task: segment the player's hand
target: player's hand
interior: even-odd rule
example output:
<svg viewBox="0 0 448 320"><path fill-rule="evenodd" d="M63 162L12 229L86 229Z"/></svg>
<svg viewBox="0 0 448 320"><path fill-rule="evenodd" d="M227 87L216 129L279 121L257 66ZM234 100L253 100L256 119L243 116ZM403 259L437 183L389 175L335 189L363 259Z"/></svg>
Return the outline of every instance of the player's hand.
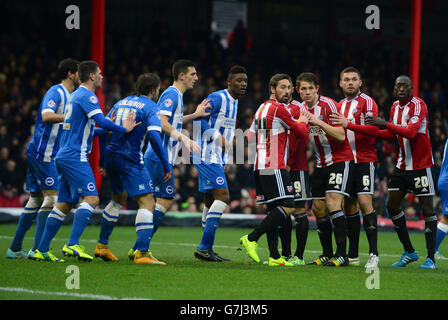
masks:
<svg viewBox="0 0 448 320"><path fill-rule="evenodd" d="M101 166L100 165L99 170L101 174L101 175L105 177L107 175L107 171L106 171L105 167Z"/></svg>
<svg viewBox="0 0 448 320"><path fill-rule="evenodd" d="M115 123L116 117L117 108L116 110L115 107L109 117L110 120Z"/></svg>
<svg viewBox="0 0 448 320"><path fill-rule="evenodd" d="M308 123L314 125L319 125L319 124L321 120L319 119L313 114L308 111L305 111L307 112L303 112L307 115L308 119Z"/></svg>
<svg viewBox="0 0 448 320"><path fill-rule="evenodd" d="M200 154L201 152L201 148L197 143L186 136L182 134L181 139L181 140L187 149L190 154L193 152L193 153Z"/></svg>
<svg viewBox="0 0 448 320"><path fill-rule="evenodd" d="M209 116L211 113L206 111L212 108L212 107L209 102L211 101L209 100L204 99L197 107L195 112L196 118Z"/></svg>
<svg viewBox="0 0 448 320"><path fill-rule="evenodd" d="M221 142L221 146L224 151L226 151L230 152L231 149L232 151L232 146L230 142L225 139L225 138L221 136L222 141Z"/></svg>
<svg viewBox="0 0 448 320"><path fill-rule="evenodd" d="M341 125L343 128L347 128L348 122L349 122L347 118L346 118L341 114L337 112L333 112L329 117L332 122L336 125Z"/></svg>
<svg viewBox="0 0 448 320"><path fill-rule="evenodd" d="M127 133L131 132L134 128L141 124L141 122L136 123L135 121L136 117L136 113L134 112L130 112L126 120L123 124L123 126L126 130L126 134Z"/></svg>
<svg viewBox="0 0 448 320"><path fill-rule="evenodd" d="M172 174L169 170L169 172L165 172L164 175L164 183L166 183L170 181L171 179Z"/></svg>
<svg viewBox="0 0 448 320"><path fill-rule="evenodd" d="M373 125L379 127L386 127L387 123L388 122L383 119L378 117L371 116L367 116L365 121L367 125Z"/></svg>
<svg viewBox="0 0 448 320"><path fill-rule="evenodd" d="M307 124L308 124L308 123L310 119L310 115L312 115L308 112L303 112L303 110L300 114L300 116L297 120L298 123L302 123L303 122Z"/></svg>

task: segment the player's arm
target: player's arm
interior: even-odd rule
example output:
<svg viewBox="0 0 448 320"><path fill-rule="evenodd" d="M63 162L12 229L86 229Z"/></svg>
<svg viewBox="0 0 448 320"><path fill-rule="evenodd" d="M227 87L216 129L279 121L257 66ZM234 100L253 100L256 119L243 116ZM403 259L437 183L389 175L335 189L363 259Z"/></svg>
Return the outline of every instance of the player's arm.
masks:
<svg viewBox="0 0 448 320"><path fill-rule="evenodd" d="M334 124L336 125L332 125L318 118L313 114L308 112L310 117L309 123L313 125L319 126L327 135L339 142L344 142L345 140L345 129L341 126L340 126L335 123Z"/></svg>
<svg viewBox="0 0 448 320"><path fill-rule="evenodd" d="M192 113L188 115L184 115L183 119L183 123L185 123L193 120L199 118L208 116L211 114L210 113L206 111L210 109L213 107L209 104L209 100L205 99L198 105L194 113Z"/></svg>
<svg viewBox="0 0 448 320"><path fill-rule="evenodd" d="M102 112L100 112L91 116L94 120L97 125L107 131L112 131L122 133L126 133L130 132L137 126L141 124L141 122L137 123L135 122L136 116L135 112L130 112L127 118L123 123L123 127L116 124L104 116Z"/></svg>
<svg viewBox="0 0 448 320"><path fill-rule="evenodd" d="M164 170L164 182L168 182L171 178L171 170L170 165L168 159L168 155L166 150L162 145L162 140L160 134L160 130L154 129L149 127L148 129L148 133L149 141L154 151L161 162Z"/></svg>
<svg viewBox="0 0 448 320"><path fill-rule="evenodd" d="M377 126L369 124L361 125L355 124L351 122L341 114L337 112L333 112L330 116L331 121L336 125L340 125L342 127L360 134L376 137L388 140L392 140L395 138L395 134L389 130L380 130Z"/></svg>
<svg viewBox="0 0 448 320"><path fill-rule="evenodd" d="M64 121L64 114L61 114L57 113L57 108L59 105L61 101L61 97L59 93L56 91L54 91L47 94L42 102L42 108L41 113L42 121L45 123L59 123Z"/></svg>
<svg viewBox="0 0 448 320"><path fill-rule="evenodd" d="M162 114L160 114L161 126L163 132L168 135L173 139L178 141L179 142L183 142L185 146L186 146L190 153L192 152L200 154L201 150L200 146L195 142L185 135L175 129L169 122L170 116Z"/></svg>
<svg viewBox="0 0 448 320"><path fill-rule="evenodd" d="M277 113L276 114L281 120L286 127L288 129L289 129L297 135L302 137L306 137L309 134L308 131L307 125L308 121L308 116L304 114L299 117L299 119L295 120L283 104L280 104L277 109Z"/></svg>
<svg viewBox="0 0 448 320"><path fill-rule="evenodd" d="M394 123L389 122L386 124L386 128L401 136L402 136L408 139L413 139L417 135L418 131L420 128L423 120L426 113L426 108L421 108L421 109L418 115L415 115L411 116L407 124L407 127L403 127L392 124Z"/></svg>

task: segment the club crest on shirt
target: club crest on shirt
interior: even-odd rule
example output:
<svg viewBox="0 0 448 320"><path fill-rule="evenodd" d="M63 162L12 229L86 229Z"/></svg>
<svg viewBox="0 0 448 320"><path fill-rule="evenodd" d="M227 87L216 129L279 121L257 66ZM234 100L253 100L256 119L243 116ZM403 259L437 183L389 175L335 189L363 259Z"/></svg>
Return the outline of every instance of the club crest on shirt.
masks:
<svg viewBox="0 0 448 320"><path fill-rule="evenodd" d="M98 101L98 99L94 96L90 96L89 99L92 103L96 104Z"/></svg>
<svg viewBox="0 0 448 320"><path fill-rule="evenodd" d="M165 99L163 103L164 107L168 108L172 106L173 105L173 101L169 98L168 98L166 99Z"/></svg>
<svg viewBox="0 0 448 320"><path fill-rule="evenodd" d="M52 108L56 106L56 105L55 101L51 99L51 100L48 101L47 106Z"/></svg>
<svg viewBox="0 0 448 320"><path fill-rule="evenodd" d="M223 185L224 183L224 178L223 177L220 177L216 178L216 183L219 185Z"/></svg>
<svg viewBox="0 0 448 320"><path fill-rule="evenodd" d="M419 119L418 116L413 116L411 119L411 123L416 124L417 123Z"/></svg>

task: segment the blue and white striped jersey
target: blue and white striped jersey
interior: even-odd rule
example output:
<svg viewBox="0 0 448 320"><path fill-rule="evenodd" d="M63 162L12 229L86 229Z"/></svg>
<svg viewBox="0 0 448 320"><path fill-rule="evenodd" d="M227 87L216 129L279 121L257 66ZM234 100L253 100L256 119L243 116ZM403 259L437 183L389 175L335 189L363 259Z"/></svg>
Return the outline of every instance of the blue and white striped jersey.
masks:
<svg viewBox="0 0 448 320"><path fill-rule="evenodd" d="M233 98L226 89L210 93L207 99L212 107L210 111L210 115L206 117L195 119L193 125L194 140L202 149L200 160L198 154L193 154L193 159L194 163L214 163L226 165L229 160L230 156L229 150L223 151L221 146L216 138L218 133L224 137L228 142L232 144L235 134L236 120L238 109L238 100ZM200 130L197 129L200 124Z"/></svg>
<svg viewBox="0 0 448 320"><path fill-rule="evenodd" d="M93 116L102 112L96 95L84 86L82 84L78 89L73 92L71 99L65 108L65 116L62 128L60 144L60 148L56 156L56 159L74 159L83 162L87 162L92 146L92 141L95 123Z"/></svg>
<svg viewBox="0 0 448 320"><path fill-rule="evenodd" d="M182 129L183 113L183 95L178 89L173 86L169 86L161 95L158 102L159 116L163 115L169 117L169 124L180 133ZM167 150L169 163L173 166L177 157L179 144L177 140L173 139L168 135L162 131L161 137L162 139L162 146ZM144 157L150 159L157 161L159 161L157 156L150 144L149 143Z"/></svg>
<svg viewBox="0 0 448 320"><path fill-rule="evenodd" d="M145 144L145 136L147 131L153 131L161 132L160 118L158 114L158 105L152 100L145 96L129 96L117 102L110 111L108 115L109 118L115 109L115 124L122 126L131 111L136 113L136 123L140 122L142 124L134 128L134 130L129 133L124 133L114 132L107 148L107 152L122 154L124 156L134 163L144 163L142 151Z"/></svg>
<svg viewBox="0 0 448 320"><path fill-rule="evenodd" d="M56 154L59 148L60 132L61 123L44 123L42 120L42 114L47 112L63 114L66 105L71 95L62 84L57 84L50 88L45 95L40 105L34 130L34 134L32 139L29 143L26 150L26 156L38 159L42 161L49 162L53 161Z"/></svg>

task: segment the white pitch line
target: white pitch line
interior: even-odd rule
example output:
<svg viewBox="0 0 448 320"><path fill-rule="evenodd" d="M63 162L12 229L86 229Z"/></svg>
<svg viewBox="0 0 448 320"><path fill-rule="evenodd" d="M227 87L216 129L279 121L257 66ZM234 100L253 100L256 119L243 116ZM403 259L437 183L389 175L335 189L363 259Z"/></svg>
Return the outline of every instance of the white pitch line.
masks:
<svg viewBox="0 0 448 320"><path fill-rule="evenodd" d="M84 294L73 292L56 292L37 290L28 289L24 288L10 287L0 287L0 291L13 292L26 293L34 295L41 295L62 296L67 297L82 298L100 300L152 300L145 298L129 297L121 298L110 296L104 295L88 294Z"/></svg>

